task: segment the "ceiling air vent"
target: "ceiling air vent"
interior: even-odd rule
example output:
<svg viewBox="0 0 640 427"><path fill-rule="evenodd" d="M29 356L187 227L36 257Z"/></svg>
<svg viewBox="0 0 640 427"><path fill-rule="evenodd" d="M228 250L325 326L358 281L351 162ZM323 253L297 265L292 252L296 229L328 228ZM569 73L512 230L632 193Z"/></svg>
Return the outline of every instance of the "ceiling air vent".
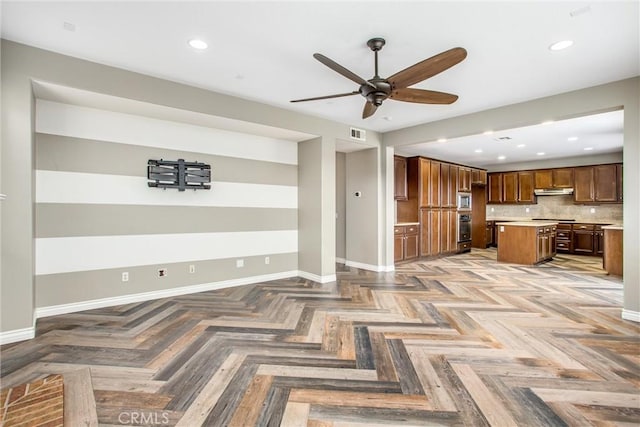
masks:
<svg viewBox="0 0 640 427"><path fill-rule="evenodd" d="M350 128L350 138L356 140L362 141L366 141L366 131L361 129L354 128Z"/></svg>

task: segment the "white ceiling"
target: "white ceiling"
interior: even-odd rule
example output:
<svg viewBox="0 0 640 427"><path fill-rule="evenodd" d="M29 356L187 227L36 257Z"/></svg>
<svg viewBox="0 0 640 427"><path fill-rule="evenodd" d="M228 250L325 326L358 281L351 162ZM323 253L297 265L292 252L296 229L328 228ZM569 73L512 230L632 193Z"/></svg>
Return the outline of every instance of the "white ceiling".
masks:
<svg viewBox="0 0 640 427"><path fill-rule="evenodd" d="M407 156L420 155L433 158L446 160L466 165L487 168L495 165L592 155L598 155L619 152L623 150L623 133L624 127L623 110L614 111L530 126L492 132L487 134L473 135L442 141L435 141L396 148L396 153Z"/></svg>
<svg viewBox="0 0 640 427"><path fill-rule="evenodd" d="M632 77L640 74L639 1L630 1L405 1L304 1L94 2L34 2L2 1L2 38L86 59L357 126L383 132ZM371 37L384 37L388 42L380 53L380 75L385 77L433 55L459 45L468 51L468 59L415 87L459 94L459 100L451 105L424 105L387 100L372 118L361 120L364 99L359 96L292 104L289 100L358 90L357 85L313 59L312 53L320 52L366 79L373 77L373 55L365 43ZM553 42L571 38L575 45L557 53L547 49ZM204 39L210 46L206 51L195 51L186 44L192 38Z"/></svg>

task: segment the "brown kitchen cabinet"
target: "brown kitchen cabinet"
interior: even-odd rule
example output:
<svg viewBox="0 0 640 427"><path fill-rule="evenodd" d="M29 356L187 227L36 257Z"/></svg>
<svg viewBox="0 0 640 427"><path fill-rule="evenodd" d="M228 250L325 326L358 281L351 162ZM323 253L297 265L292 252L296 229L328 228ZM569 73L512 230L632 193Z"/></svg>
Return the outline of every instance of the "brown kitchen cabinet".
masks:
<svg viewBox="0 0 640 427"><path fill-rule="evenodd" d="M441 228L440 226L441 233L440 238L441 236L441 253L447 254L457 252L457 211L454 209L443 209L441 215Z"/></svg>
<svg viewBox="0 0 640 427"><path fill-rule="evenodd" d="M495 222L493 221L486 221L485 235L486 241L486 246L489 247L495 246Z"/></svg>
<svg viewBox="0 0 640 427"><path fill-rule="evenodd" d="M487 171L478 169L472 169L471 174L471 184L487 185Z"/></svg>
<svg viewBox="0 0 640 427"><path fill-rule="evenodd" d="M573 224L573 253L580 254L592 255L596 254L595 241L595 224Z"/></svg>
<svg viewBox="0 0 640 427"><path fill-rule="evenodd" d="M502 174L496 173L488 174L488 186L487 193L488 197L486 202L490 204L498 203L502 203L503 199L502 192Z"/></svg>
<svg viewBox="0 0 640 427"><path fill-rule="evenodd" d="M492 204L498 204L502 203L507 204L533 204L537 203L534 193L534 173L531 171L519 171L517 172L508 172L492 173L488 174L487 197L487 203Z"/></svg>
<svg viewBox="0 0 640 427"><path fill-rule="evenodd" d="M555 168L557 169L538 170L534 171L535 188L547 189L556 188L573 188L573 168Z"/></svg>
<svg viewBox="0 0 640 427"><path fill-rule="evenodd" d="M517 193L517 203L525 203L532 204L536 203L535 199L534 190L534 172L518 172L517 177L518 188Z"/></svg>
<svg viewBox="0 0 640 427"><path fill-rule="evenodd" d="M502 186L503 190L502 203L516 203L518 200L518 172L508 172L506 173L502 173Z"/></svg>
<svg viewBox="0 0 640 427"><path fill-rule="evenodd" d="M394 261L396 262L408 260L418 257L419 247L419 225L396 225L394 228Z"/></svg>
<svg viewBox="0 0 640 427"><path fill-rule="evenodd" d="M428 207L441 207L441 194L442 190L441 173L441 162L431 160L430 163L430 176L427 185L429 186L428 197Z"/></svg>
<svg viewBox="0 0 640 427"><path fill-rule="evenodd" d="M420 256L426 256L439 255L441 252L441 233L442 211L441 209L434 209L429 208L420 210L420 223L421 227L420 242Z"/></svg>
<svg viewBox="0 0 640 427"><path fill-rule="evenodd" d="M465 192L471 192L471 168L462 166L459 166L458 181L458 191Z"/></svg>
<svg viewBox="0 0 640 427"><path fill-rule="evenodd" d="M608 164L606 165L587 166L574 168L574 202L587 204L598 203L622 203L621 186L621 171L622 165L618 164Z"/></svg>
<svg viewBox="0 0 640 427"><path fill-rule="evenodd" d="M407 200L407 162L405 157L398 156L394 156L394 200Z"/></svg>
<svg viewBox="0 0 640 427"><path fill-rule="evenodd" d="M604 252L604 231L602 227L602 225L595 225L594 234L594 243L595 255L599 256L603 256Z"/></svg>
<svg viewBox="0 0 640 427"><path fill-rule="evenodd" d="M573 245L572 241L573 235L572 228L572 224L563 224L561 223L557 225L556 242L556 251L563 253L573 253Z"/></svg>
<svg viewBox="0 0 640 427"><path fill-rule="evenodd" d="M622 227L605 227L603 231L604 235L603 241L604 247L603 268L609 275L623 276L623 231Z"/></svg>

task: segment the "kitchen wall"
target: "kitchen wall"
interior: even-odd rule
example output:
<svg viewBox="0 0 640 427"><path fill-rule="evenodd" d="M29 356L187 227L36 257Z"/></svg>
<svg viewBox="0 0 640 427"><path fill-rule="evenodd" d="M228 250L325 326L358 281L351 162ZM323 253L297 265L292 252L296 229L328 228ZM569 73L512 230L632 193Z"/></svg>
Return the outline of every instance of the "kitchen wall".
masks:
<svg viewBox="0 0 640 427"><path fill-rule="evenodd" d="M61 306L148 292L160 292L177 287L221 283L252 279L296 276L298 268L298 144L294 142L42 100L36 100L35 171L36 210L35 219L35 306L40 314L66 310ZM146 174L147 159L179 160L209 163L212 168L211 190L185 190L148 188ZM159 268L167 269L167 276L159 277ZM128 282L120 280L123 272L128 272ZM237 268L236 259L243 259L244 266Z"/></svg>
<svg viewBox="0 0 640 427"><path fill-rule="evenodd" d="M573 195L555 195L553 196L537 196L537 204L525 205L509 205L505 204L491 205L487 205L487 219L504 217L531 218L574 219L585 222L589 221L606 222L618 224L622 223L623 219L623 204L599 205L579 205L573 204ZM529 208L529 212L525 211Z"/></svg>

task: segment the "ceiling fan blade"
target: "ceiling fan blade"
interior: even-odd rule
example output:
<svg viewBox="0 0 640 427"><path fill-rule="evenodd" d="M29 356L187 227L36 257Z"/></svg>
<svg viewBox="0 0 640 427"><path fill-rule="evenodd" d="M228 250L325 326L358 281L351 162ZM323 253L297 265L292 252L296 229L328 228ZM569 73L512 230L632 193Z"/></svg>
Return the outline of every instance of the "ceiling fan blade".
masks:
<svg viewBox="0 0 640 427"><path fill-rule="evenodd" d="M464 48L456 47L419 62L393 75L387 79L394 88L405 88L431 77L453 66L465 59L467 55L467 51Z"/></svg>
<svg viewBox="0 0 640 427"><path fill-rule="evenodd" d="M300 102L317 100L335 98L349 96L354 95L360 93L358 91L354 91L352 92L339 94L323 96L310 98L302 99L292 100L289 102Z"/></svg>
<svg viewBox="0 0 640 427"><path fill-rule="evenodd" d="M390 96L391 99L408 102L428 104L450 104L454 102L458 99L458 95L435 91L410 88L403 88L401 89L393 90Z"/></svg>
<svg viewBox="0 0 640 427"><path fill-rule="evenodd" d="M378 107L370 102L366 102L364 107L363 112L362 118L365 119L373 115L376 111Z"/></svg>
<svg viewBox="0 0 640 427"><path fill-rule="evenodd" d="M314 53L313 57L328 67L351 80L361 85L363 84L372 86L376 87L375 86L361 77L327 57L318 53Z"/></svg>

